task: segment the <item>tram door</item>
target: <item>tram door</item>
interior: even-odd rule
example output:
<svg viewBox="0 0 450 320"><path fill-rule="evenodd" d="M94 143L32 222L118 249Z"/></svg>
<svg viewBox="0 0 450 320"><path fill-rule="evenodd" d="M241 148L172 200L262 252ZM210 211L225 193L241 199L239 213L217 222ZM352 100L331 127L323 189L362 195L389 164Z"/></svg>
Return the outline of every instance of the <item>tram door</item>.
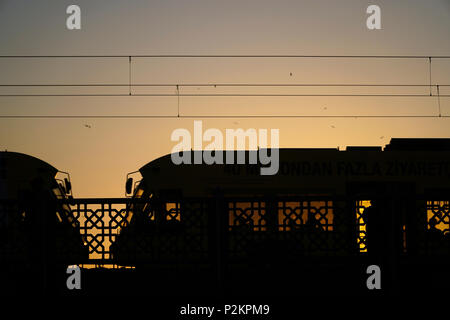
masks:
<svg viewBox="0 0 450 320"><path fill-rule="evenodd" d="M354 208L356 223L356 238L360 255L365 257L367 263L378 265L383 271L385 288L393 289L397 282L401 258L410 250L414 248L414 225L416 214L415 187L414 183L365 181L349 184L347 190L351 198L355 201Z"/></svg>
<svg viewBox="0 0 450 320"><path fill-rule="evenodd" d="M415 183L395 182L384 183L368 181L349 184L347 187L348 194L355 199L355 211L356 223L360 252L366 252L370 255L370 245L375 252L381 245L373 241L381 241L385 242L383 245L395 250L396 254L403 253L408 250L408 243L406 235L407 231L416 221L416 214L415 187Z"/></svg>

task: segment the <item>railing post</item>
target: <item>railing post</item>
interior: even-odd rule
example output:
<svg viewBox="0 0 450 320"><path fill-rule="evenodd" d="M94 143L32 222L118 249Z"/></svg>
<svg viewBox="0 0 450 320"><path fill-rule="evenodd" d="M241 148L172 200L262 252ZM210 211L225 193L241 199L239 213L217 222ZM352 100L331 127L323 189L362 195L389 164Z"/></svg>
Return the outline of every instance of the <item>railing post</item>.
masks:
<svg viewBox="0 0 450 320"><path fill-rule="evenodd" d="M216 238L215 249L215 269L217 285L217 291L219 294L223 294L223 287L225 271L225 258L226 256L225 251L227 248L227 242L226 235L228 231L227 228L227 217L225 207L225 203L223 195L220 191L215 193L214 201L215 199L215 204L214 217Z"/></svg>

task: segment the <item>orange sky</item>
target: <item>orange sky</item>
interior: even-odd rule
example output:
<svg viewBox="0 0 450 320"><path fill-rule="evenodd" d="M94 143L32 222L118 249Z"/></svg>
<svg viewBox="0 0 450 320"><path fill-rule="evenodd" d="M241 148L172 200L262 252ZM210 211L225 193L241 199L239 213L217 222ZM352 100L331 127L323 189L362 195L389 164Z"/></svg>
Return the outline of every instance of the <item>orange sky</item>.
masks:
<svg viewBox="0 0 450 320"><path fill-rule="evenodd" d="M345 1L126 1L76 1L82 11L82 31L68 31L65 27L65 9L70 1L0 1L0 55L59 55L217 54L358 55L450 55L450 5L447 0ZM170 141L171 132L177 128L193 128L193 119L0 119L0 149L27 153L40 158L71 174L75 197L119 197L123 195L125 175L157 157L169 153L175 143ZM394 59L298 59L288 58L266 59L141 58L133 60L132 79L133 83L310 83L429 84L427 59L398 60ZM385 145L391 137L450 137L450 118L348 118L328 118L254 119L237 117L229 119L204 119L203 128L280 128L280 147L333 147L351 145ZM180 112L185 115L295 114L300 115L435 115L438 111L437 98L373 97L181 97ZM178 106L177 97L0 97L0 115L121 115L176 115ZM128 59L0 59L0 83L128 83ZM396 93L428 94L428 88L246 88L182 88L181 93ZM450 59L435 59L432 66L432 83L450 85ZM370 31L365 27L365 8L370 4L379 4L382 11L382 30ZM26 89L34 93L86 92L127 93L126 88L64 88ZM134 93L166 92L175 93L175 87L153 89L133 88ZM441 98L441 113L450 116L450 98ZM19 92L24 89L0 88L1 93ZM441 94L450 94L450 87L442 87Z"/></svg>

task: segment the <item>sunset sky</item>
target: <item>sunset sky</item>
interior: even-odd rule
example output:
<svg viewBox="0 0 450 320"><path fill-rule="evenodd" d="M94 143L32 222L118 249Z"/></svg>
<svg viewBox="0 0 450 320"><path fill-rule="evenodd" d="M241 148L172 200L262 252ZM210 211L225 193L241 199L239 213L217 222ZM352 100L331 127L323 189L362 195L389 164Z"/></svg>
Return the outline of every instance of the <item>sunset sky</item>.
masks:
<svg viewBox="0 0 450 320"><path fill-rule="evenodd" d="M98 0L48 1L0 0L0 56L17 55L369 55L450 56L450 0L304 0L221 0L180 0L140 1ZM43 159L61 170L71 172L74 197L121 197L124 193L125 175L150 161L171 151L176 143L170 140L171 132L178 128L193 129L193 120L203 120L203 128L280 129L280 147L344 147L348 145L386 145L392 137L450 137L450 118L332 118L239 118L238 115L308 115L313 116L360 115L438 115L438 97L179 97L104 97L0 97L0 149L25 153ZM429 84L429 59L257 58L135 58L132 62L132 83L173 84L241 83L258 84ZM128 57L118 58L74 58L34 59L0 58L0 84L85 84L104 83L127 84L129 80ZM429 87L262 87L181 87L181 94L254 93L272 94L287 93L312 94L429 94ZM20 88L0 87L0 94L33 93L83 93L128 94L129 87L72 88L68 87ZM440 84L441 95L450 95L450 59L433 59L432 64L432 84ZM11 115L156 115L177 116L178 106L181 114L190 118L27 118L4 118ZM75 3L81 7L81 30L67 30L66 25L66 7ZM381 7L382 30L368 30L366 9L372 3ZM133 87L133 93L176 93L176 86L157 88ZM450 116L450 97L440 97L441 114ZM201 118L205 116L226 115L237 116L230 118Z"/></svg>

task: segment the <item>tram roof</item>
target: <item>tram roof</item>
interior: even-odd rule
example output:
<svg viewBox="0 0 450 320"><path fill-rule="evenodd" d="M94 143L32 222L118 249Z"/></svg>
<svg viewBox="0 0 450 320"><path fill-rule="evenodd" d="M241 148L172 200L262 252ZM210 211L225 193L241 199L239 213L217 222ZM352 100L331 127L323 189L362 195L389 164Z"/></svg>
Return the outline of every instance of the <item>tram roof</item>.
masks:
<svg viewBox="0 0 450 320"><path fill-rule="evenodd" d="M58 171L57 169L48 163L38 158L25 154L16 152L4 151L0 151L0 168L4 170L17 172L28 173L34 172L41 173L48 173L55 176Z"/></svg>

